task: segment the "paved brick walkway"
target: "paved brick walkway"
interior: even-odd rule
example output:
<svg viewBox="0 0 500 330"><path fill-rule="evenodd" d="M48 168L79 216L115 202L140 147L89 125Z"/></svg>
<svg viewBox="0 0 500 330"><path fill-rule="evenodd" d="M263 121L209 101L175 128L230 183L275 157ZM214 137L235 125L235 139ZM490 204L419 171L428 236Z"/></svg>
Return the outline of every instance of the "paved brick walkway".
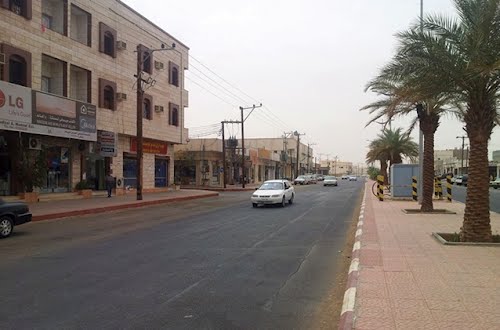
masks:
<svg viewBox="0 0 500 330"><path fill-rule="evenodd" d="M408 215L401 211L406 208L419 208L415 202L389 201L379 202L369 191L371 184L367 183L367 191L359 254L359 265L352 326L357 329L500 329L500 246L448 246L440 244L430 233L435 232L459 232L463 218L464 204L458 203L435 202L435 207L448 209L457 213L456 215ZM500 214L492 212L491 219L493 233L500 233Z"/></svg>

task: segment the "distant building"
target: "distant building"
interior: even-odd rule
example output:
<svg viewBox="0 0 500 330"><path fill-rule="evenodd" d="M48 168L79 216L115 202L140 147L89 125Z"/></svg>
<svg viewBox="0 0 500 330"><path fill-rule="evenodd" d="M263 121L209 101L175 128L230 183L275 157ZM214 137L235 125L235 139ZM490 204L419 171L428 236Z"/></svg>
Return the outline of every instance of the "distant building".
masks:
<svg viewBox="0 0 500 330"><path fill-rule="evenodd" d="M495 162L500 163L500 150L497 150L492 152L492 160Z"/></svg>

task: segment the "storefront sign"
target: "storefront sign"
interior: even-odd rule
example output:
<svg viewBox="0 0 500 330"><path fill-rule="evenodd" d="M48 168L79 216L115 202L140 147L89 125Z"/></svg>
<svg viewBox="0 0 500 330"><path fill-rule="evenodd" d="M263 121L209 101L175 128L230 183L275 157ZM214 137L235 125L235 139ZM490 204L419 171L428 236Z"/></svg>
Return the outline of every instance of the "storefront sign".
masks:
<svg viewBox="0 0 500 330"><path fill-rule="evenodd" d="M100 131L100 129L97 133L97 152L103 157L113 157L117 156L117 134L113 132L105 131Z"/></svg>
<svg viewBox="0 0 500 330"><path fill-rule="evenodd" d="M93 105L35 91L22 86L0 81L0 129L2 129L69 138L81 140L96 141L97 137L96 128L96 107Z"/></svg>
<svg viewBox="0 0 500 330"><path fill-rule="evenodd" d="M163 154L163 155L167 154L167 148L168 144L166 142L154 140L144 139L143 144L143 152L146 153L159 154ZM137 152L137 141L135 137L131 137L131 146L130 150L133 152Z"/></svg>

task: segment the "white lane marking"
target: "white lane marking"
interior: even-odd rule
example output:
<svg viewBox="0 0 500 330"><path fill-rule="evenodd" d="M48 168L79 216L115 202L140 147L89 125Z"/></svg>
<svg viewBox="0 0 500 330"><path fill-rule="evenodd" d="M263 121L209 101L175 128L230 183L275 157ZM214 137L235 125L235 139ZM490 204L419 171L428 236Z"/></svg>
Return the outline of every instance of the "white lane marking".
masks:
<svg viewBox="0 0 500 330"><path fill-rule="evenodd" d="M350 274L354 271L359 271L359 260L358 258L354 258L351 263L348 274Z"/></svg>
<svg viewBox="0 0 500 330"><path fill-rule="evenodd" d="M354 310L355 301L356 293L356 288L352 287L352 288L347 289L345 293L342 308L341 315L342 315L346 312L353 312Z"/></svg>

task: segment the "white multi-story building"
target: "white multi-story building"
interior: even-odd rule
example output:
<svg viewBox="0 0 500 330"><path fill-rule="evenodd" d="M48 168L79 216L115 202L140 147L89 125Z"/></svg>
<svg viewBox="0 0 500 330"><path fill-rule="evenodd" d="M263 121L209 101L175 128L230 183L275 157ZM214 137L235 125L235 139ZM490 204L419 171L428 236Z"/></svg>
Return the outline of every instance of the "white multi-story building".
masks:
<svg viewBox="0 0 500 330"><path fill-rule="evenodd" d="M79 181L86 180L96 189L103 189L105 173L111 172L120 186L136 186L136 149L137 113L142 113L144 138L143 185L145 190L162 189L173 181L173 145L186 143L187 131L184 127L184 110L188 105L188 94L184 87L184 72L188 67L188 47L119 0L39 0L5 0L0 3L0 134L0 184L3 194L12 194L21 191L20 174L16 166L23 150L42 150L46 158L47 181L38 189L42 192L70 192ZM144 88L144 102L138 111L136 76L139 61Z"/></svg>

